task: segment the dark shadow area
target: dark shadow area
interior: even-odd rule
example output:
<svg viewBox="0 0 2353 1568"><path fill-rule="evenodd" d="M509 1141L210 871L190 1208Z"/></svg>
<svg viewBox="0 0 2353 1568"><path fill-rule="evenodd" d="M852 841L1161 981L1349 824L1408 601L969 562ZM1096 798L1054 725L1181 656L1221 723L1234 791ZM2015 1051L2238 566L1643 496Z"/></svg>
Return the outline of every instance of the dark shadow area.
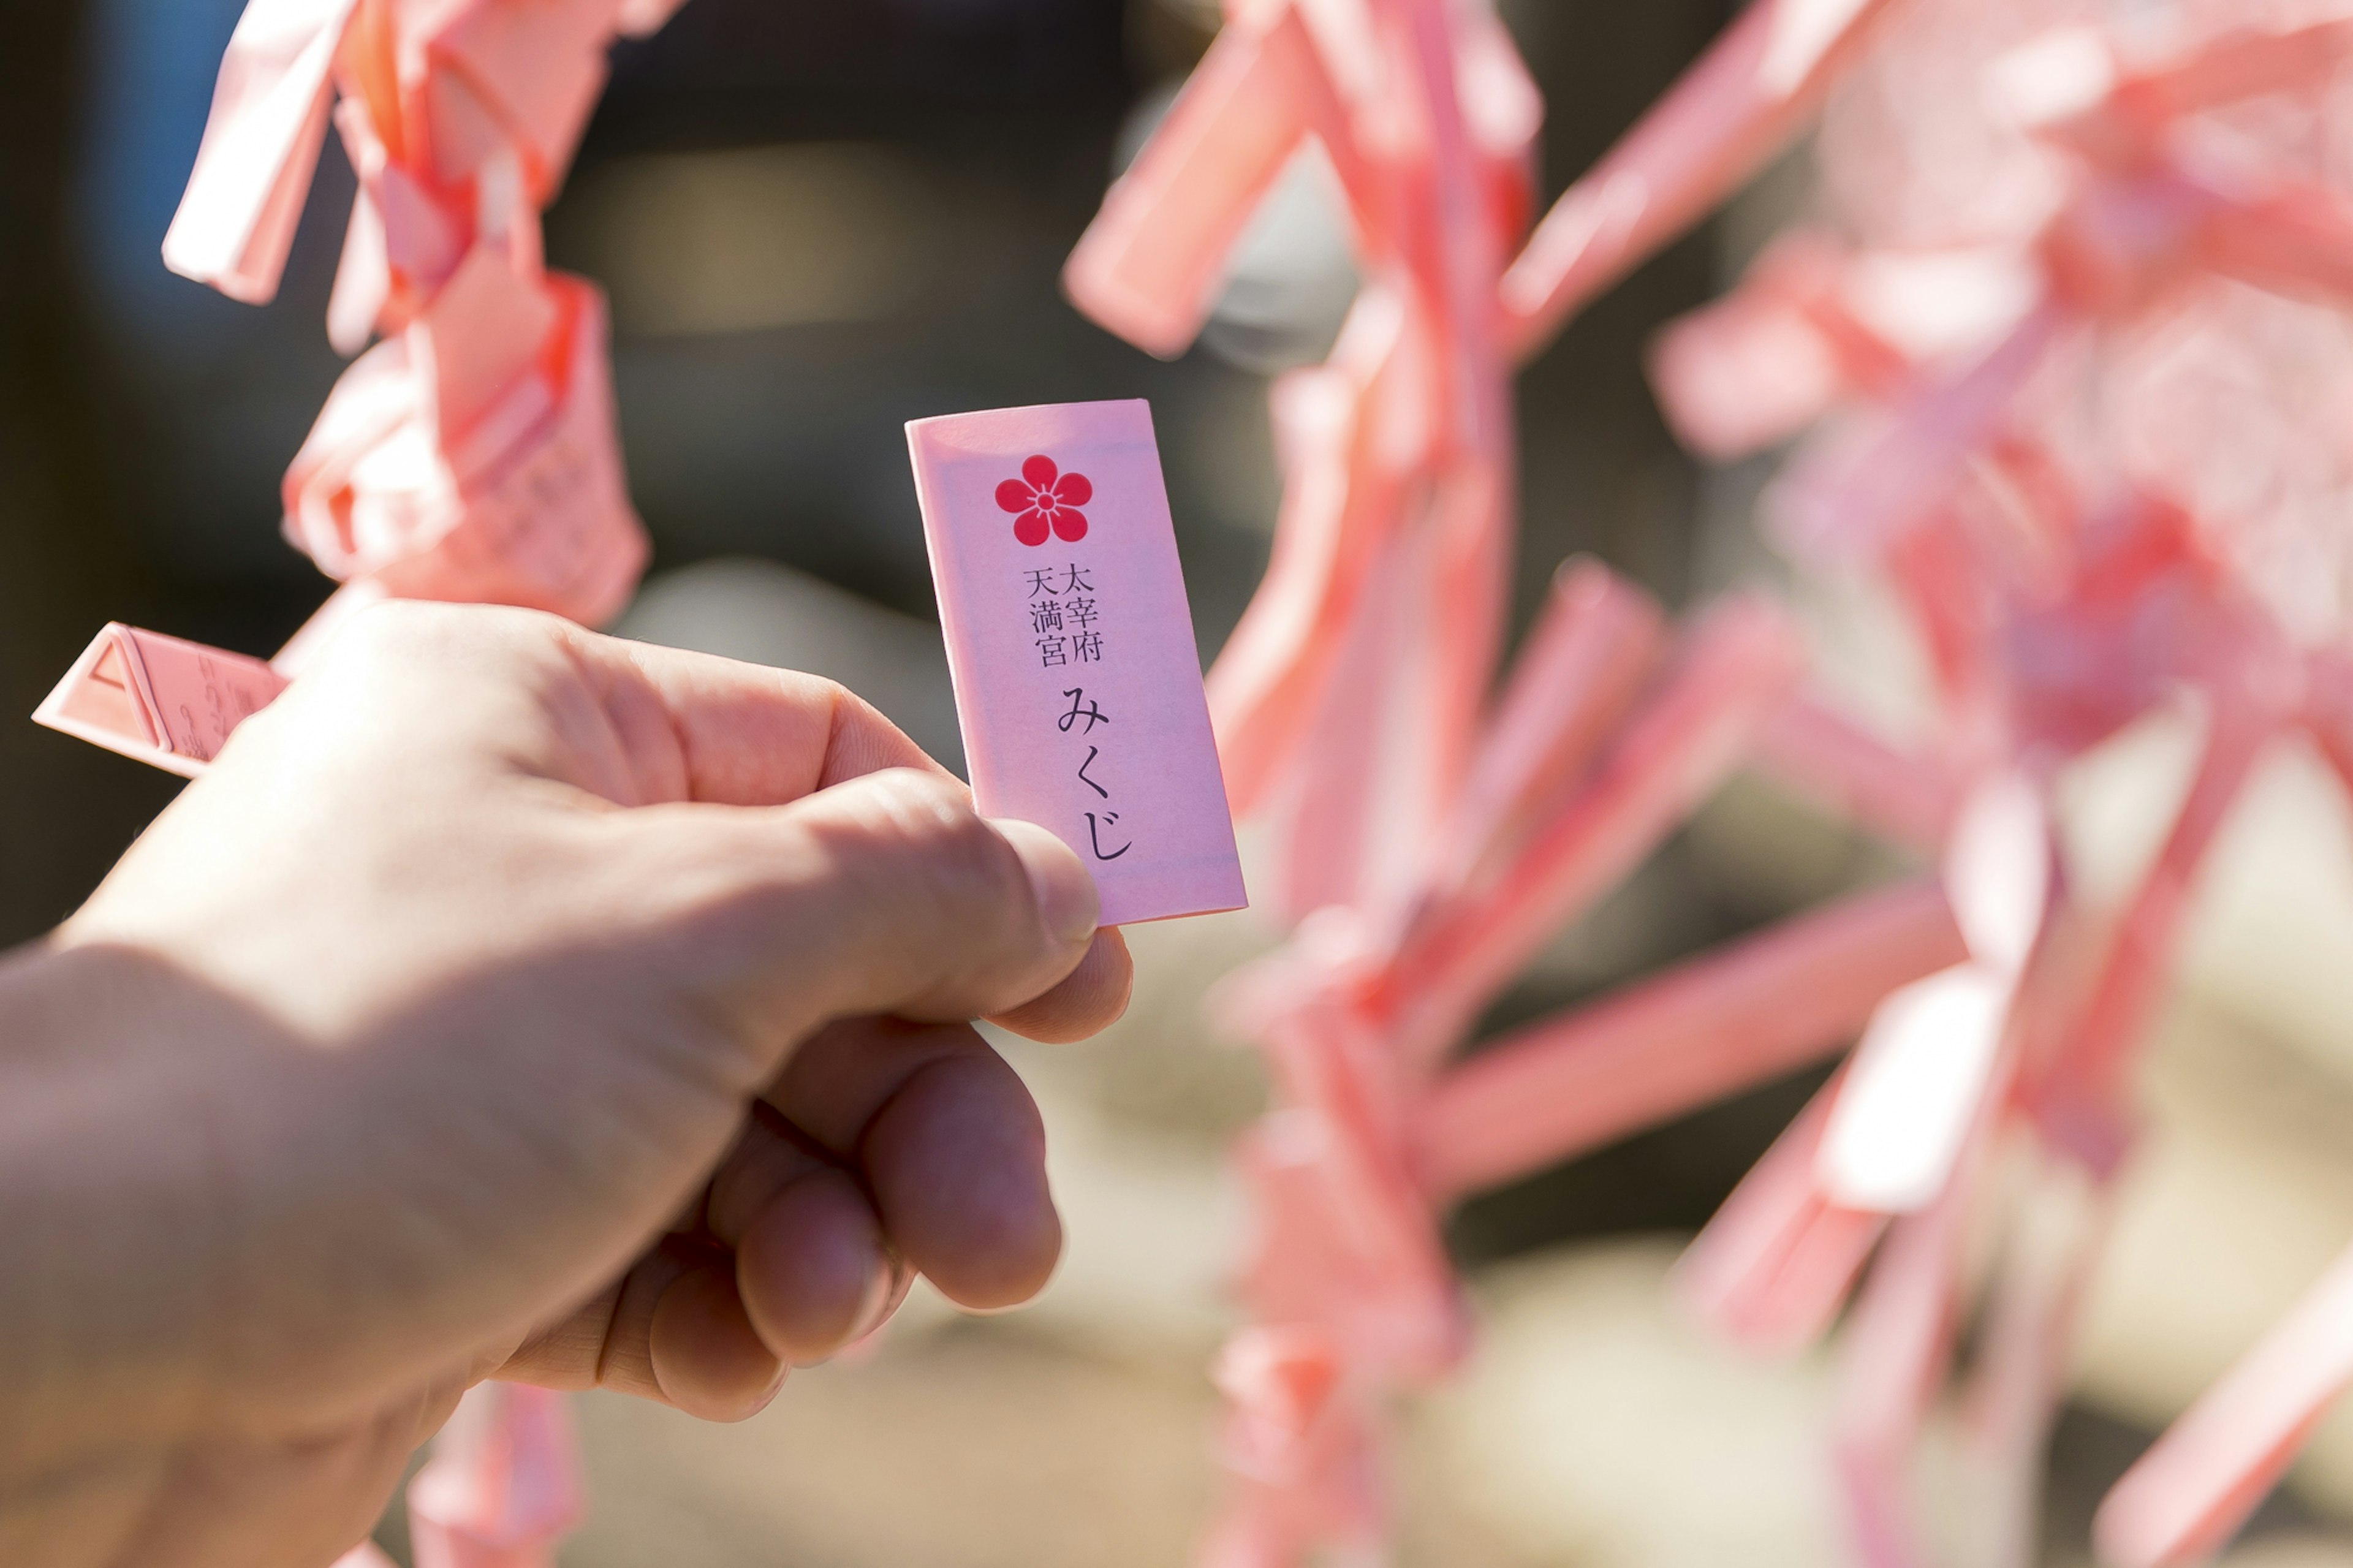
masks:
<svg viewBox="0 0 2353 1568"><path fill-rule="evenodd" d="M2157 1434L2072 1402L2062 1408L2051 1436L2043 1521L2045 1560L2056 1563L2090 1562L2093 1517L2107 1491L2154 1441ZM2274 1490L2261 1504L2237 1538L2242 1543L2284 1533L2326 1531L2332 1524L2285 1490Z"/></svg>

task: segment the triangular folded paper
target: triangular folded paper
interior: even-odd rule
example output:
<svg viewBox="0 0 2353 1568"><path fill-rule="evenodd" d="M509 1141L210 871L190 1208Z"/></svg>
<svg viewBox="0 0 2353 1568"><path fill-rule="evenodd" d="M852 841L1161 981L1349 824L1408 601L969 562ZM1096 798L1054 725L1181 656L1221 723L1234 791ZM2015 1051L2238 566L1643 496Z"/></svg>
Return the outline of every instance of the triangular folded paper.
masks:
<svg viewBox="0 0 2353 1568"><path fill-rule="evenodd" d="M110 622L33 714L37 722L187 777L198 774L240 722L276 698L289 682L264 660Z"/></svg>

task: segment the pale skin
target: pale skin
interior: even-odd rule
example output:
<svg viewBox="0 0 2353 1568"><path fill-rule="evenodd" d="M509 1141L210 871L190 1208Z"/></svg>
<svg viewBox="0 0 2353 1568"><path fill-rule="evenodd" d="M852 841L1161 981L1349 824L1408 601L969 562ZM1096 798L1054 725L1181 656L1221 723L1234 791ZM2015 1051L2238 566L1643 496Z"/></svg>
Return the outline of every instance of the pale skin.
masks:
<svg viewBox="0 0 2353 1568"><path fill-rule="evenodd" d="M0 1561L70 1568L318 1568L364 1535L414 1447L481 1378L623 1390L722 1421L765 1406L793 1367L819 1362L888 1315L916 1272L969 1309L1010 1307L1041 1288L1060 1248L1034 1105L967 1020L986 1016L1039 1040L1083 1037L1124 1007L1131 970L1079 858L1041 829L979 818L965 789L858 698L817 679L616 641L530 612L404 604L364 614L280 701L248 721L58 932L0 963Z"/></svg>

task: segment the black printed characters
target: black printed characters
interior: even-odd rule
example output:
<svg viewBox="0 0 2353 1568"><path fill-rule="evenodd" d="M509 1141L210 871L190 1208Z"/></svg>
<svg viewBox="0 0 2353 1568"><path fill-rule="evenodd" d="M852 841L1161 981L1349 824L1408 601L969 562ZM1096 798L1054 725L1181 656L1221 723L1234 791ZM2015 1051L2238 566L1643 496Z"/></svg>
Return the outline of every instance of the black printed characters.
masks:
<svg viewBox="0 0 2353 1568"><path fill-rule="evenodd" d="M1082 722L1085 728L1076 731L1081 735L1091 734L1098 724L1109 725L1111 719L1095 702L1087 699L1083 687L1065 689L1061 695L1071 700L1071 708L1058 718L1058 728L1067 734ZM1095 811L1084 813L1089 825L1091 847L1097 860L1116 860L1133 847L1132 841L1121 841L1116 848L1106 848L1104 828L1114 827L1120 819L1117 811L1106 812L1099 818ZM1107 804L1111 799L1111 791L1089 773L1101 753L1100 745L1089 744L1086 758L1076 769L1076 778Z"/></svg>
<svg viewBox="0 0 2353 1568"><path fill-rule="evenodd" d="M1092 585L1082 568L1074 563L1060 572L1051 568L1027 571L1029 584L1028 607L1042 668L1068 667L1073 664L1101 663L1104 653L1104 637L1093 627L1100 616Z"/></svg>
<svg viewBox="0 0 2353 1568"><path fill-rule="evenodd" d="M1064 568L1029 569L1026 605L1043 668L1069 668L1075 664L1101 664L1106 641L1095 626L1102 615L1088 570L1074 563ZM1113 721L1081 686L1061 690L1071 705L1056 718L1060 732L1082 739ZM1086 811L1092 853L1098 861L1117 860L1133 847L1132 838L1118 829L1121 815L1117 810ZM1101 743L1090 742L1074 770L1074 779L1108 809L1113 793L1097 764L1110 765Z"/></svg>

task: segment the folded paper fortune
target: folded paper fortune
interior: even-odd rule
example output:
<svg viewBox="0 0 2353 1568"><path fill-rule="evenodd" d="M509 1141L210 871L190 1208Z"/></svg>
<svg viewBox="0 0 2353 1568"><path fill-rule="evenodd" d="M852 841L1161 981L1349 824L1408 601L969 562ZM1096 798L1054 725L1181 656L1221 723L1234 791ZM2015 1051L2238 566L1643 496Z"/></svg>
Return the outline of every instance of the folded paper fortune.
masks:
<svg viewBox="0 0 2353 1568"><path fill-rule="evenodd" d="M1236 909L1247 903L1149 409L1136 399L1004 409L911 421L906 428L972 785L980 810L1047 826L1077 852L1096 879L1105 926Z"/></svg>
<svg viewBox="0 0 2353 1568"><path fill-rule="evenodd" d="M111 622L34 713L37 722L174 773L192 777L202 770L237 725L276 698L289 682L263 660Z"/></svg>

